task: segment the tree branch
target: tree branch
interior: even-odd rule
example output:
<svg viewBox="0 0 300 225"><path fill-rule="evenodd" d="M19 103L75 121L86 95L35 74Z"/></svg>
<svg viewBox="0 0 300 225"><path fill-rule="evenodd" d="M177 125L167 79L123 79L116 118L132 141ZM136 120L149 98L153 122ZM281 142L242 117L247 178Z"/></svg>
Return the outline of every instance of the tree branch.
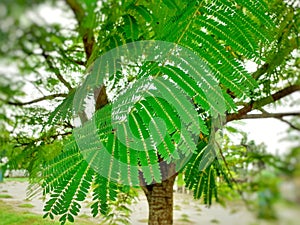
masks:
<svg viewBox="0 0 300 225"><path fill-rule="evenodd" d="M51 61L51 58L50 57L46 52L40 44L40 47L42 51L42 55L44 58L49 68L53 71L55 75L59 80L60 81L67 87L70 92L72 89L71 85L69 84L59 72L57 68L56 69Z"/></svg>
<svg viewBox="0 0 300 225"><path fill-rule="evenodd" d="M47 137L47 139L44 137L40 137L36 139L28 141L28 142L21 140L23 138L16 137L15 140L18 145L16 146L18 147L22 147L34 144L35 145L36 145L35 143L39 141L40 141L44 140L43 141L52 139L55 140L59 137L61 136L62 137L67 136L72 134L72 131L66 131L68 132L54 134L50 136ZM54 141L50 141L50 143L52 142Z"/></svg>
<svg viewBox="0 0 300 225"><path fill-rule="evenodd" d="M67 5L71 8L74 14L79 26L79 30L81 37L82 35L82 40L84 45L84 49L86 54L87 62L90 57L92 53L93 48L95 44L95 40L93 28L87 27L89 26L84 26L84 21L86 14L85 16L85 11L81 5L80 4L80 3L75 0L66 0Z"/></svg>
<svg viewBox="0 0 300 225"><path fill-rule="evenodd" d="M300 128L294 125L289 121L282 118L278 118L279 120L287 124L292 128L296 130L300 131Z"/></svg>
<svg viewBox="0 0 300 225"><path fill-rule="evenodd" d="M230 122L230 121L242 119L244 117L250 112L255 109L258 109L264 106L279 100L280 99L289 95L297 91L300 91L300 85L292 85L290 86L285 88L269 96L256 101L251 102L245 105L242 109L238 110L238 112L233 114L228 114L226 117L226 122Z"/></svg>
<svg viewBox="0 0 300 225"><path fill-rule="evenodd" d="M55 67L52 62L51 59L50 55L49 54L48 55L46 50L41 43L41 42L38 41L37 43L42 52L41 55L45 60L49 68L54 74L58 79L61 82L67 87L69 91L73 89L72 88L71 86L64 78L59 72L58 68ZM23 51L28 55L34 55L33 50L28 48L22 41L20 43L22 50ZM32 35L38 40L41 38L33 32L30 32L31 36ZM39 25L34 24L33 28L35 29L39 29ZM33 41L32 39L31 41Z"/></svg>
<svg viewBox="0 0 300 225"><path fill-rule="evenodd" d="M89 60L92 54L93 49L96 43L94 35L93 27L88 26L84 24L85 17L87 16L85 11L78 1L74 0L66 0L67 5L71 8L75 16L78 23L79 29L79 34L81 35L83 43L86 56L86 62ZM94 98L96 103L95 105L95 109L98 110L103 107L108 103L108 100L105 86L103 84L102 86L94 90ZM81 117L82 122L84 123L86 119L86 115L82 114Z"/></svg>
<svg viewBox="0 0 300 225"><path fill-rule="evenodd" d="M255 119L268 118L272 118L277 119L287 124L292 128L296 130L300 131L300 128L294 125L289 121L283 118L283 117L290 116L300 116L300 112L295 112L277 113L270 113L263 111L263 113L259 114L250 114L242 116L240 119Z"/></svg>
<svg viewBox="0 0 300 225"><path fill-rule="evenodd" d="M2 99L0 99L2 101L10 105L19 106L29 105L32 104L46 100L51 100L55 98L61 97L65 97L68 95L66 94L54 94L46 96L45 96L37 99L26 102L16 102L6 101Z"/></svg>
<svg viewBox="0 0 300 225"><path fill-rule="evenodd" d="M288 112L286 113L269 113L253 114L248 114L241 117L240 119L254 119L269 118L273 118L280 119L287 116L300 116L300 112Z"/></svg>
<svg viewBox="0 0 300 225"><path fill-rule="evenodd" d="M252 72L252 77L256 80L261 76L268 71L269 67L269 63L266 63L264 64L253 73Z"/></svg>

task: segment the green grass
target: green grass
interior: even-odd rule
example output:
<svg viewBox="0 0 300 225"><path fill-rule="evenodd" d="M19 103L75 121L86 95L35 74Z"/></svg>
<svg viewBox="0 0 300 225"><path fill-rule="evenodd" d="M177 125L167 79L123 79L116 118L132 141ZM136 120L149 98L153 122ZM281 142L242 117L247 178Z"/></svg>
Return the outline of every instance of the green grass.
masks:
<svg viewBox="0 0 300 225"><path fill-rule="evenodd" d="M233 214L238 212L238 210L236 209L231 209L230 212L230 214Z"/></svg>
<svg viewBox="0 0 300 225"><path fill-rule="evenodd" d="M181 210L181 207L179 205L175 205L174 208L174 210Z"/></svg>
<svg viewBox="0 0 300 225"><path fill-rule="evenodd" d="M0 198L12 198L12 196L8 194L0 194Z"/></svg>
<svg viewBox="0 0 300 225"><path fill-rule="evenodd" d="M219 221L216 219L212 219L210 222L212 223L219 224Z"/></svg>
<svg viewBox="0 0 300 225"><path fill-rule="evenodd" d="M13 209L13 207L4 202L0 200L0 217L1 225L59 225L61 224L57 221L53 221L49 219L44 219L43 220L42 215L33 214L33 213L17 211ZM96 224L88 220L84 221L81 218L81 221L76 221L73 223L66 223L66 225L89 225Z"/></svg>
<svg viewBox="0 0 300 225"><path fill-rule="evenodd" d="M138 220L139 222L144 223L148 223L148 219L142 219Z"/></svg>
<svg viewBox="0 0 300 225"><path fill-rule="evenodd" d="M196 210L200 212L203 210L199 207L197 206L196 206Z"/></svg>
<svg viewBox="0 0 300 225"><path fill-rule="evenodd" d="M186 214L182 214L180 219L179 220L179 221L186 222L192 222L189 220L189 216Z"/></svg>
<svg viewBox="0 0 300 225"><path fill-rule="evenodd" d="M18 207L25 208L34 208L34 205L33 205L29 203L26 203L18 205Z"/></svg>
<svg viewBox="0 0 300 225"><path fill-rule="evenodd" d="M191 204L190 203L190 200L186 199L185 198L182 202L182 204L187 205Z"/></svg>
<svg viewBox="0 0 300 225"><path fill-rule="evenodd" d="M18 182L24 182L28 181L28 178L26 177L14 177L10 178L4 178L4 182L9 182L13 181Z"/></svg>

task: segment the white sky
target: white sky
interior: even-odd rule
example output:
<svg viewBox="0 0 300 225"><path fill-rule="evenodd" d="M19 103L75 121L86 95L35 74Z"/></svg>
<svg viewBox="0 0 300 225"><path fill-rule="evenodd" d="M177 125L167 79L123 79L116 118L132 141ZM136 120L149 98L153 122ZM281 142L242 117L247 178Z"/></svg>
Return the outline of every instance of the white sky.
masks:
<svg viewBox="0 0 300 225"><path fill-rule="evenodd" d="M288 150L289 144L285 142L280 142L281 138L285 137L286 133L286 129L288 128L288 125L276 119L269 118L271 119L251 119L243 120L244 124L245 125L238 124L234 124L234 128L235 127L239 128L248 134L248 140L254 140L256 144L265 143L267 147L267 151L276 154L276 153L283 154L287 152Z"/></svg>
<svg viewBox="0 0 300 225"><path fill-rule="evenodd" d="M255 140L256 144L265 143L267 147L267 151L276 154L278 153L279 155L284 154L288 152L291 146L295 145L295 143L291 143L286 141L280 140L288 136L287 130L289 127L289 125L277 119L271 118L266 119L246 119L242 120L245 125L236 125L233 127L238 127L245 132L248 133L248 140ZM292 106L285 102L284 106L277 106L279 105L273 106L264 107L269 113L296 112L300 112L300 106ZM257 67L256 63L250 61L245 64L246 70L251 73L256 71ZM298 92L288 97L283 99L289 99L286 101L290 102L291 98L296 99L300 99L300 93ZM258 110L254 113L260 113ZM289 120L289 117L284 118ZM297 144L300 145L300 143Z"/></svg>
<svg viewBox="0 0 300 225"><path fill-rule="evenodd" d="M283 154L287 153L290 147L296 144L300 145L300 143L293 143L286 141L280 140L288 136L287 130L289 127L289 125L277 119L271 118L266 119L245 119L241 121L245 124L243 125L234 122L234 127L242 128L240 129L247 133L248 133L248 140L255 139L256 144L265 143L267 147L268 152L274 153ZM296 112L300 112L300 106L291 106L287 104L284 106L280 106L276 105L276 107L273 106L266 108L269 113ZM290 95L289 100L292 96L293 99L300 99L300 92ZM289 119L289 116L284 119ZM256 113L261 113L257 111Z"/></svg>

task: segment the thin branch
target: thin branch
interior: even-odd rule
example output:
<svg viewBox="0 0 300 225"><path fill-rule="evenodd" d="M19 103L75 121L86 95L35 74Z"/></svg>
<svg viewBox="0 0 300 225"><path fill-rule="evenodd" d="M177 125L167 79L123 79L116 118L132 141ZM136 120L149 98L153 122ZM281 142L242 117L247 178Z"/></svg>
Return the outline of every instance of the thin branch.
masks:
<svg viewBox="0 0 300 225"><path fill-rule="evenodd" d="M40 48L42 51L41 56L43 56L48 66L54 74L58 79L61 82L67 87L70 92L72 89L72 87L64 78L59 72L58 68L57 68L54 66L50 56L47 52L43 46L39 41L38 44ZM24 51L28 56L33 55L34 55L33 50L29 49L25 46L23 42L21 42L22 51ZM32 35L36 37L35 38L39 39L41 37L36 36L36 35L33 31L33 33L28 33L30 32L26 33ZM35 24L33 25L37 26L33 28L39 29L39 26ZM25 35L24 36L25 38Z"/></svg>
<svg viewBox="0 0 300 225"><path fill-rule="evenodd" d="M287 112L285 113L269 113L253 114L248 114L243 116L242 115L240 119L253 119L270 118L274 118L279 119L283 117L290 116L300 116L300 112Z"/></svg>
<svg viewBox="0 0 300 225"><path fill-rule="evenodd" d="M8 101L1 99L0 100L10 105L19 106L29 105L32 104L40 102L46 100L51 100L55 98L62 97L66 97L67 95L68 94L64 94L60 93L62 94L54 94L46 96L36 99L26 102L16 102Z"/></svg>
<svg viewBox="0 0 300 225"><path fill-rule="evenodd" d="M252 72L252 77L256 80L261 76L267 72L269 68L269 63L266 63L264 64L253 73Z"/></svg>
<svg viewBox="0 0 300 225"><path fill-rule="evenodd" d="M67 136L72 134L72 131L67 131L69 132L59 133L58 133L54 135L49 136L49 138L53 138L55 140L60 136Z"/></svg>
<svg viewBox="0 0 300 225"><path fill-rule="evenodd" d="M69 61L78 65L85 66L86 64L86 62L80 60L76 60L69 58L66 59L69 60Z"/></svg>
<svg viewBox="0 0 300 225"><path fill-rule="evenodd" d="M300 131L300 128L292 124L292 123L282 117L291 116L300 116L300 112L295 112L277 113L269 113L264 110L263 109L261 114L248 114L241 117L240 119L255 119L268 118L272 118L277 119L287 124L292 128L296 130Z"/></svg>
<svg viewBox="0 0 300 225"><path fill-rule="evenodd" d="M235 184L237 191L241 197L247 208L250 209L249 205L247 200L243 194L243 192L239 184L235 178L233 176L231 172L232 171L229 166L225 156L224 156L221 146L220 147L219 143L215 142L217 146L217 147L219 150L219 154L220 154L223 161L226 169L227 169L229 175L234 184Z"/></svg>
<svg viewBox="0 0 300 225"><path fill-rule="evenodd" d="M237 113L229 114L226 117L226 122L230 122L230 121L242 119L242 117L246 116L248 113L255 109L259 109L264 106L279 100L282 98L287 96L297 91L300 91L300 85L292 85L290 86L285 88L269 96L256 101L253 101L245 105L242 109L238 110L238 112Z"/></svg>
<svg viewBox="0 0 300 225"><path fill-rule="evenodd" d="M17 138L19 137L15 138L16 142L18 145L18 147L22 147L30 145L39 141L46 140L45 137L40 137L36 139L32 140L31 140L28 142L21 141L22 138ZM67 136L72 134L72 131L66 131L68 132L54 134L50 136L47 137L48 140L52 139L54 140L49 142L51 143L59 137L61 136L62 137Z"/></svg>
<svg viewBox="0 0 300 225"><path fill-rule="evenodd" d="M40 47L42 51L42 55L46 61L46 62L48 66L51 70L52 71L53 71L55 75L68 89L70 92L72 89L72 87L64 78L58 71L58 69L54 67L53 62L52 64L50 56L46 53L46 52L40 44Z"/></svg>
<svg viewBox="0 0 300 225"><path fill-rule="evenodd" d="M281 118L276 118L283 122L287 124L292 128L295 130L300 131L300 128L295 126L296 125L294 125L289 121L285 119Z"/></svg>

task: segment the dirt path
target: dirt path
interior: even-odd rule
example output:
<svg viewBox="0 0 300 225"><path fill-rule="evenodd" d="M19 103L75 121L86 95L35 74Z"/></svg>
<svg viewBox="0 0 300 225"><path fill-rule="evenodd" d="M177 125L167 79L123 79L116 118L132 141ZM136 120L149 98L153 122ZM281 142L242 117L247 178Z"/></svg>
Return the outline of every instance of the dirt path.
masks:
<svg viewBox="0 0 300 225"><path fill-rule="evenodd" d="M265 225L269 224L288 225L297 225L297 211L289 210L281 210L280 215L280 220L275 223L268 223L264 221L258 221L253 214L246 210L244 206L241 204L236 205L229 208L224 208L216 204L209 209L193 199L191 195L175 193L174 210L174 217L175 225L187 225L210 224L233 225ZM35 198L31 200L27 200L26 193L26 189L29 183L25 182L8 181L0 184L0 194L6 194L12 197L3 199L2 200L13 206L17 210L25 210L19 207L20 205L25 203L33 205L33 208L26 208L27 211L39 214L43 214L43 201L41 196ZM147 224L148 207L147 206L146 198L141 193L138 203L131 206L133 211L131 218L132 225L143 225ZM90 215L90 210L86 207L82 207L82 214ZM98 223L100 219L91 219Z"/></svg>

